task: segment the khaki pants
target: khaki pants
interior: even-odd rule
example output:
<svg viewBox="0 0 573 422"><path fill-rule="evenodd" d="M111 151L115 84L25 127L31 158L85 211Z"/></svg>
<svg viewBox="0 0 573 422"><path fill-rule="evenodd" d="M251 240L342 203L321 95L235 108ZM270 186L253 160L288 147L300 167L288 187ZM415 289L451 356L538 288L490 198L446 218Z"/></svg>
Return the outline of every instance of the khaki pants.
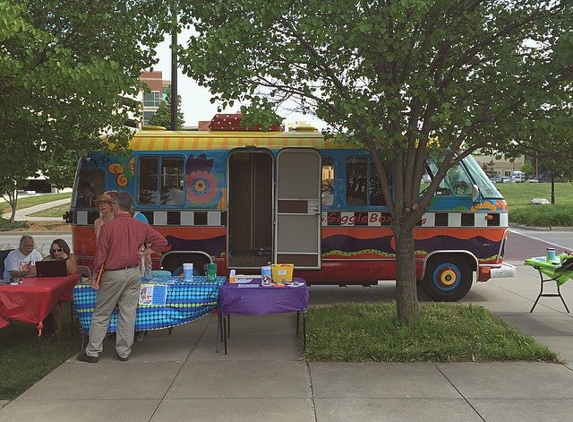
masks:
<svg viewBox="0 0 573 422"><path fill-rule="evenodd" d="M116 352L121 357L129 357L134 338L135 321L141 283L139 268L134 268L110 271L104 271L101 281L95 308L91 321L89 332L89 341L86 348L86 355L95 357L101 353L112 313L117 305L119 312L116 337Z"/></svg>

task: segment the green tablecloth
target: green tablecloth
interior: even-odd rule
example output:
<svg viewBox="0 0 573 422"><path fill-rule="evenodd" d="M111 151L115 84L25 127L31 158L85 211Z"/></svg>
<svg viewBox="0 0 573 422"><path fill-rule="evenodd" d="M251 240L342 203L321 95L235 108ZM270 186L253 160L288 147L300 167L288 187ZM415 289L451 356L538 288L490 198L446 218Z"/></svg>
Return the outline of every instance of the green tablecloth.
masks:
<svg viewBox="0 0 573 422"><path fill-rule="evenodd" d="M572 257L569 255L558 255L556 261L551 262L547 262L546 257L535 257L529 258L524 261L524 264L531 266L536 269L543 274L555 280L558 286L561 286L571 278L573 278L573 271L568 271L560 273L556 273L555 270L561 266L561 261Z"/></svg>

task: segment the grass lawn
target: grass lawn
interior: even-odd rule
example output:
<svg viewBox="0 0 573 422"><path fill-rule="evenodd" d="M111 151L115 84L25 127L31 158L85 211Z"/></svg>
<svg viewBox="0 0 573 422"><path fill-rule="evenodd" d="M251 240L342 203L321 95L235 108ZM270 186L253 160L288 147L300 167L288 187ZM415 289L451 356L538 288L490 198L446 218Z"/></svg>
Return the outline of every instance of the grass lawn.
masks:
<svg viewBox="0 0 573 422"><path fill-rule="evenodd" d="M551 183L501 183L496 185L497 189L505 196L510 208L521 208L530 206L530 200L534 198L544 198L551 201ZM555 201L556 205L573 206L573 183L563 182L565 183L555 183Z"/></svg>
<svg viewBox="0 0 573 422"><path fill-rule="evenodd" d="M79 351L81 340L81 335L77 329L70 329L70 303L65 303L63 314L63 333L57 336L52 336L46 332L42 347L42 353L39 352L38 339L35 325L13 321L9 327L0 330L0 381L0 400L10 400L16 398L35 383Z"/></svg>
<svg viewBox="0 0 573 422"><path fill-rule="evenodd" d="M421 317L419 323L404 325L397 322L395 301L369 304L359 304L353 303L308 309L307 343L305 357L311 361L331 361L418 362L533 361L559 362L557 355L531 337L522 333L480 306L449 303L420 303Z"/></svg>
<svg viewBox="0 0 573 422"><path fill-rule="evenodd" d="M555 205L531 205L530 201L535 198L544 198L551 201L551 183L505 183L495 185L498 189L505 197L509 207L509 222L538 227L569 227L573 226L573 184L569 183L555 183Z"/></svg>
<svg viewBox="0 0 573 422"><path fill-rule="evenodd" d="M66 193L48 194L41 194L22 197L18 197L17 206L19 210L31 207L37 205L62 199L71 198L71 191ZM11 213L11 208L9 204L5 202L1 202L0 205L1 214L7 213ZM65 208L69 211L69 206Z"/></svg>

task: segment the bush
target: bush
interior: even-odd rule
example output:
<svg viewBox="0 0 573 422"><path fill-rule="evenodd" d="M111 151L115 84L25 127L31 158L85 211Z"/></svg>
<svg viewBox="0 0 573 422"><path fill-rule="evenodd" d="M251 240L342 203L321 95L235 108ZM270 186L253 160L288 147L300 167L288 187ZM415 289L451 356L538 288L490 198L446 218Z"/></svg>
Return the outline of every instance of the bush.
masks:
<svg viewBox="0 0 573 422"><path fill-rule="evenodd" d="M573 207L564 205L532 205L528 208L522 207L518 207L514 209L510 207L509 212L509 221L512 223L530 226L541 227L569 227L573 226Z"/></svg>

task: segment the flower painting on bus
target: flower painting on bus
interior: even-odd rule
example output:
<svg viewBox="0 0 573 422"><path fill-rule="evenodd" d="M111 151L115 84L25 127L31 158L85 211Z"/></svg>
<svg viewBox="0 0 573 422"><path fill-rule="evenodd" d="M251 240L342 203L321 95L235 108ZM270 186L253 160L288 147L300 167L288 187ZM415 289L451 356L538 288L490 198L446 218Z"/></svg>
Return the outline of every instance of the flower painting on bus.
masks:
<svg viewBox="0 0 573 422"><path fill-rule="evenodd" d="M187 159L185 168L186 172L186 197L188 201L193 207L206 208L216 208L222 195L220 183L224 178L223 173L217 174L213 172L213 159L207 159L206 154L201 154L196 157L192 154Z"/></svg>

